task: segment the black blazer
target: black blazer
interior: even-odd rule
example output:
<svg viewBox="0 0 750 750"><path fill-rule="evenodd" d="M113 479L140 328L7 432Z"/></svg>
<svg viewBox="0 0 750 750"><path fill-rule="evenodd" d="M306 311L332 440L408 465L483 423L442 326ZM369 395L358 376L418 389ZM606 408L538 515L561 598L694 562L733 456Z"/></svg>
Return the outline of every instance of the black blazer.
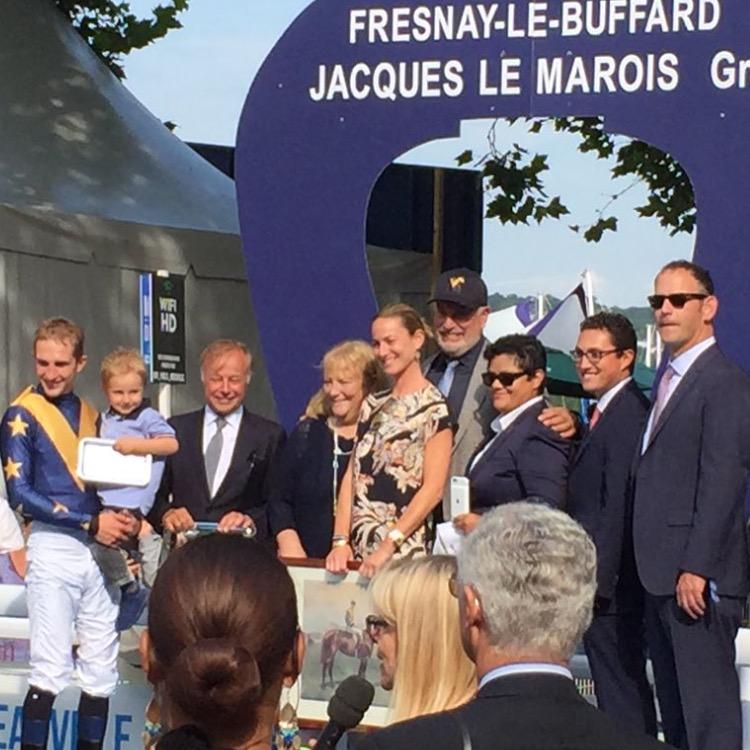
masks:
<svg viewBox="0 0 750 750"><path fill-rule="evenodd" d="M501 676L485 685L476 698L461 708L399 723L365 737L356 744L357 750L464 750L461 723L470 737L472 750L557 750L564 748L571 750L670 750L667 746L650 737L633 734L619 728L612 719L580 697L572 680L562 676L539 674Z"/></svg>
<svg viewBox="0 0 750 750"><path fill-rule="evenodd" d="M538 421L538 417L546 405L543 401L525 410L506 430L501 433L490 447L471 469L471 460L467 469L467 475L470 481L472 497L472 511L481 512L502 504L523 499L530 496L538 496L554 507L563 507L566 495L566 485L571 443ZM487 442L486 440L475 453L479 453Z"/></svg>
<svg viewBox="0 0 750 750"><path fill-rule="evenodd" d="M629 475L633 457L640 442L649 411L649 401L632 380L618 392L607 406L593 431L587 431L578 447L572 462L568 479L567 512L582 525L592 538L597 548L597 596L613 600L623 568L631 560L630 540Z"/></svg>
<svg viewBox="0 0 750 750"><path fill-rule="evenodd" d="M715 581L719 595L745 597L750 589L745 509L745 498L750 460L750 378L724 356L716 345L701 354L678 384L651 434L649 444L642 456L638 450L634 465L633 498L633 541L638 572L646 590L655 595L673 595L677 577L681 571L690 572Z"/></svg>
<svg viewBox="0 0 750 750"><path fill-rule="evenodd" d="M226 475L215 497L211 498L207 481L202 447L204 414L204 409L173 417L169 422L175 430L180 446L178 452L167 458L164 473L149 520L159 532L162 528L161 519L170 508L185 507L196 521L218 522L228 511L240 511L251 516L255 522L259 538L268 537L266 510L269 480L273 461L285 438L284 430L280 425L244 410L233 455Z"/></svg>
<svg viewBox="0 0 750 750"><path fill-rule="evenodd" d="M333 510L334 505L333 488L334 469L333 464L334 436L325 419L303 419L292 430L284 447L280 452L273 475L268 511L271 534L275 537L286 528L296 530L305 551L310 558L324 559L331 548L334 521ZM337 488L339 488L349 462L349 455L341 455L338 462Z"/></svg>

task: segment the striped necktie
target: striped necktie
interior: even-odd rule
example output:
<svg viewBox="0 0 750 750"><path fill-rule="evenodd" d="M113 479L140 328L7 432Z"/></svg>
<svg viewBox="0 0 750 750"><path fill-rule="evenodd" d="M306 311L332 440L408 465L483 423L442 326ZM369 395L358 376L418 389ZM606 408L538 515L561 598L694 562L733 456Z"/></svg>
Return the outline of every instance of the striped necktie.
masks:
<svg viewBox="0 0 750 750"><path fill-rule="evenodd" d="M206 475L209 491L213 496L213 487L223 447L223 430L227 424L227 420L222 416L218 416L215 421L216 429L207 446L204 456Z"/></svg>

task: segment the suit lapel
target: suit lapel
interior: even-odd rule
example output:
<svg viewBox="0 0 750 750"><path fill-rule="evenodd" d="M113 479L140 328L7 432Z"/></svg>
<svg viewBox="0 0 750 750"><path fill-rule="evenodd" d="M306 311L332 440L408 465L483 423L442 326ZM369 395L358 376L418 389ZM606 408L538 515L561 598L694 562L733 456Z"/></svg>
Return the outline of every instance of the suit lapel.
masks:
<svg viewBox="0 0 750 750"><path fill-rule="evenodd" d="M484 370L484 349L476 362L470 377L466 393L458 419L458 428L454 440L454 451L465 436L469 425L475 420L471 419L476 413L480 413L486 408L486 404L489 397L489 390L482 384L482 374ZM475 399L476 393L479 393L479 398ZM485 347L489 344L486 342Z"/></svg>
<svg viewBox="0 0 750 750"><path fill-rule="evenodd" d="M638 388L632 379L627 385L623 386L601 414L595 430L592 430L587 427L586 432L578 447L573 459L572 466L576 465L585 452L593 437L596 430L597 434L601 434L601 430L606 426L614 419L613 414L617 409L619 404L626 398L626 392L632 388Z"/></svg>
<svg viewBox="0 0 750 750"><path fill-rule="evenodd" d="M242 415L235 444L227 471L214 497L211 502L216 502L227 488L232 479L234 473L236 473L244 459L248 454L253 438L249 417L247 411L243 408Z"/></svg>
<svg viewBox="0 0 750 750"><path fill-rule="evenodd" d="M494 442L491 449L485 452L481 459L477 462L476 466L480 465L488 458L490 454L500 449L503 445L507 443L514 433L517 430L528 421L537 419L542 410L546 407L546 403L542 401L529 408L518 416L509 426L498 434L494 433L485 440L473 455L468 465L470 466L475 457L486 445L494 440Z"/></svg>
<svg viewBox="0 0 750 750"><path fill-rule="evenodd" d="M659 417L658 421L652 427L646 451L650 447L659 433L679 404L682 398L692 389L704 370L711 365L712 361L721 354L715 344L702 353L695 361L684 376L680 380Z"/></svg>
<svg viewBox="0 0 750 750"><path fill-rule="evenodd" d="M194 414L194 422L191 429L186 430L184 435L180 435L181 451L182 451L184 442L184 456L196 456L196 462L193 469L197 484L201 489L206 501L210 501L211 494L206 475L205 464L203 449L203 435L205 416L205 407Z"/></svg>
<svg viewBox="0 0 750 750"><path fill-rule="evenodd" d="M496 438L499 440L500 438L495 432L491 430L489 435L486 436L480 443L471 455L464 470L465 475L469 475L471 469L473 469L473 463L475 459L487 446L491 442ZM484 455L481 459L484 460ZM481 464L481 461L477 463Z"/></svg>
<svg viewBox="0 0 750 750"><path fill-rule="evenodd" d="M435 360L440 353L439 349L435 354L432 355L422 362L422 371L423 375L427 378L429 372Z"/></svg>

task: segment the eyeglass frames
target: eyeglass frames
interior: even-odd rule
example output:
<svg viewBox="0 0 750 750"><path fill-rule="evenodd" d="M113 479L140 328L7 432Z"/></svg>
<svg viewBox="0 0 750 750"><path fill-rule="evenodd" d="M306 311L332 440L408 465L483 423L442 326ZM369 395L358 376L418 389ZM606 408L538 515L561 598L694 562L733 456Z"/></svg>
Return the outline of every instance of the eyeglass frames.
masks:
<svg viewBox="0 0 750 750"><path fill-rule="evenodd" d="M448 585L449 591L452 597L458 598L459 584L455 573L450 576L448 580Z"/></svg>
<svg viewBox="0 0 750 750"><path fill-rule="evenodd" d="M513 385L516 380L526 374L525 372L502 372L496 373L489 371L482 373L482 381L486 387L491 388L495 381L498 380L503 387L507 388Z"/></svg>
<svg viewBox="0 0 750 750"><path fill-rule="evenodd" d="M386 630L393 625L380 616L372 614L367 616L365 620L365 625L367 632L375 642L383 633Z"/></svg>
<svg viewBox="0 0 750 750"><path fill-rule="evenodd" d="M569 353L570 354L575 364L579 364L584 357L592 364L597 365L605 356L622 351L619 349L601 350L593 348L591 349L583 350L577 347Z"/></svg>
<svg viewBox="0 0 750 750"><path fill-rule="evenodd" d="M647 297L648 302L652 309L659 310L663 307L664 302L668 300L671 306L676 309L682 309L688 301L695 300L703 300L711 295L704 293L674 293L665 295L657 294L651 295Z"/></svg>

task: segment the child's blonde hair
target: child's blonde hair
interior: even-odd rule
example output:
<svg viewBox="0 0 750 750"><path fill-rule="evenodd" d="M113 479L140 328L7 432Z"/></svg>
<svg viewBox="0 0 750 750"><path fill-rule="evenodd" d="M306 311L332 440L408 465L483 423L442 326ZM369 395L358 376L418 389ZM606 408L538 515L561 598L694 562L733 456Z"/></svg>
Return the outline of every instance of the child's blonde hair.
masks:
<svg viewBox="0 0 750 750"><path fill-rule="evenodd" d="M104 358L100 367L101 380L103 387L107 387L112 377L133 372L139 376L143 385L146 383L146 367L143 359L138 350L119 347Z"/></svg>

